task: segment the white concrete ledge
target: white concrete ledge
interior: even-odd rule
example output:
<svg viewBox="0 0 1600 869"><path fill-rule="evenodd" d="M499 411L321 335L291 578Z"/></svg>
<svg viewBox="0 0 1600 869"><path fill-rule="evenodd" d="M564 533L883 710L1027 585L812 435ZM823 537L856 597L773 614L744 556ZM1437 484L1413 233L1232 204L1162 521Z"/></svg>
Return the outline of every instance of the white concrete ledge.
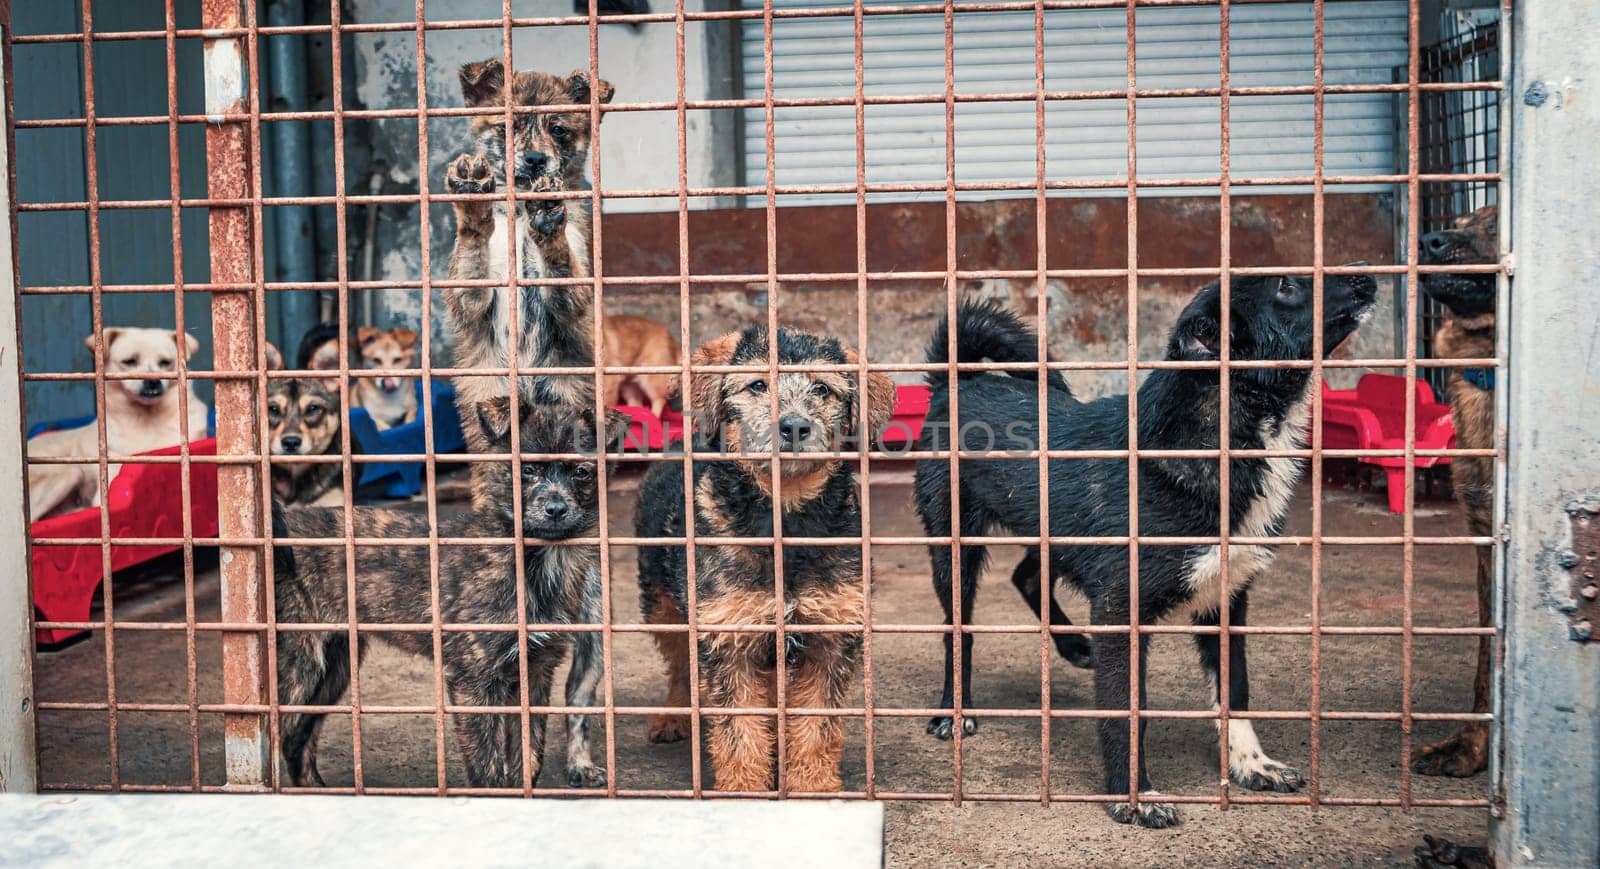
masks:
<svg viewBox="0 0 1600 869"><path fill-rule="evenodd" d="M883 809L872 802L777 802L583 799L575 800L247 795L61 795L0 795L0 864L48 867L213 865L224 866L540 866L671 867L675 866L872 867L882 866Z"/></svg>

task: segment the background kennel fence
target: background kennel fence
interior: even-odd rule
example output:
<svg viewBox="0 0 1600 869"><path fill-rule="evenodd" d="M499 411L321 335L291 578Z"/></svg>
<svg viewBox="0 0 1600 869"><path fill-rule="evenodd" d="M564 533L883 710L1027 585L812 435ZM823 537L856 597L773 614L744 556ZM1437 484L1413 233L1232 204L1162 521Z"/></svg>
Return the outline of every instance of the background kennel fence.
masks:
<svg viewBox="0 0 1600 869"><path fill-rule="evenodd" d="M342 328L373 291L420 289L424 382L456 373L433 362L432 293L445 236L425 220L438 173L418 171L415 192L366 192L344 162L350 125L414 120L415 166L430 166L431 119L469 113L445 106L429 71L429 43L466 30L498 33L509 66L516 40L543 27L587 34L587 67L591 76L605 68L599 52L604 22L673 30L674 98L586 106L596 141L591 190L572 194L596 209L593 279L598 312L608 297L668 287L676 304L682 345L698 344L691 332L693 292L745 285L763 296L768 325L779 323L779 296L809 284L854 286L849 312L862 346L873 332L868 297L879 286L944 286L943 312L953 312L959 291L1004 280L1033 288L1039 326L1056 303L1049 281L1101 282L1122 290L1126 330L1122 358L1075 360L1052 366L1121 379L1124 389L1138 385L1139 372L1165 366L1141 355L1141 278L1195 282L1265 270L1238 264L1229 205L1260 189L1309 190L1312 205L1307 259L1295 262L1322 276L1350 271L1326 257L1328 187L1374 185L1406 197L1404 253L1413 253L1426 223L1429 184L1495 191L1510 211L1501 217L1505 251L1512 227L1542 241L1517 259L1515 280L1528 286L1581 286L1595 277L1580 240L1592 237L1592 180L1575 176L1568 161L1596 132L1593 108L1578 98L1595 62L1564 50L1595 12L1576 2L1504 9L1498 32L1512 35L1498 73L1432 80L1424 75L1420 40L1424 6L1431 15L1462 4L1395 5L1405 15L1406 74L1401 82L1329 82L1325 60L1329 22L1339 20L1346 3L1302 3L1310 26L1310 80L1292 83L1240 83L1233 79L1232 39L1219 37L1214 84L1147 86L1138 50L1146 16L1206 6L1227 36L1259 4L1042 0L919 6L684 8L603 19L592 5L587 14L513 18L509 2L498 17L438 19L420 4L403 20L347 20L341 3L330 4L326 23L280 23L251 4L206 0L180 25L181 4L152 5L154 16L110 32L96 23L100 4L84 1L71 28L17 33L6 19L11 137L70 130L82 139L83 191L34 200L22 192L31 171L9 142L14 227L32 215L83 214L87 270L81 279L31 284L27 233L12 234L22 271L16 279L17 309L30 297L88 299L93 330L103 329L110 303L125 294L170 294L179 330L197 300L210 313L212 361L178 366L178 382L213 382L219 421L215 458L187 448L161 461L177 464L185 478L199 464L215 464L221 528L215 538L113 539L106 524L98 537L34 545L98 546L107 569L102 617L79 623L28 623L6 633L2 732L7 788L130 791L285 790L271 744L281 710L272 690L275 631L287 629L270 619L270 545L263 520L269 459L259 423L267 377L268 298L297 292L330 293ZM1507 822L1496 826L1496 851L1509 862L1595 854L1594 627L1580 580L1568 599L1554 560L1579 579L1594 518L1593 438L1581 421L1546 412L1571 384L1550 372L1585 371L1583 330L1600 319L1593 294L1513 293L1502 276L1500 310L1512 312L1496 359L1429 361L1428 367L1517 365L1498 394L1505 424L1504 535L1423 537L1410 509L1398 536L1383 543L1403 547L1402 623L1382 632L1400 639L1408 684L1413 640L1426 636L1478 636L1480 629L1419 626L1413 618L1413 559L1426 546L1486 544L1495 546L1503 577L1504 679L1498 703L1493 791L1481 799L1420 799L1411 793L1412 725L1474 716L1412 710L1407 684L1398 710L1333 711L1320 707L1320 641L1341 631L1321 623L1314 594L1310 626L1252 626L1247 633L1306 635L1311 643L1311 707L1303 712L1193 714L1129 709L1129 721L1220 718L1222 782L1215 792L1173 795L1174 802L1483 807ZM454 711L440 702L422 707L363 706L357 679L347 705L356 747L353 792L458 793L445 779L444 717ZM963 788L963 737L954 740L950 789L902 792L879 787L872 776L874 721L926 716L935 710L875 706L870 640L862 705L835 713L862 719L868 735L865 785L844 795L879 799L1081 802L1138 796L1063 791L1051 787L1050 722L1098 717L1095 710L1049 708L1023 713L1041 722L1039 787L1004 794ZM1310 789L1302 796L1268 797L1240 793L1226 779L1226 721L1231 717L1304 720L1310 726ZM1367 718L1400 722L1398 796L1330 796L1321 792L1318 728L1326 721ZM104 635L106 695L102 702L33 702L29 678L31 626L88 629ZM438 779L432 788L367 787L359 766L362 716L413 713L436 720ZM187 618L172 623L118 620L109 565L113 546L179 545L183 551ZM1322 139L1335 124L1328 109L1343 97L1407 94L1402 166L1390 171L1336 168ZM1240 168L1230 147L1234 105L1276 98L1309 106L1313 144L1307 170ZM187 784L143 785L120 781L119 712L185 713L191 722L193 775ZM37 781L32 743L34 710L105 717L111 754L109 781ZM1218 146L1215 172L1184 166L1168 176L1147 176L1139 119L1169 101L1215 100ZM1149 265L1158 253L1141 244L1140 215L1162 213L1141 194L1201 192L1218 200L1216 265ZM1092 12L1116 19L1125 35L1120 73L1100 87L1062 86L1051 80L1046 37L1055 16ZM868 162L867 120L878 108L942 109L942 153L930 178L874 179ZM117 696L115 637L119 632L163 631L184 637L189 700L182 704L133 703ZM1033 69L1005 88L968 90L958 84L959 21L1007 14L1033 28ZM966 269L958 246L961 201L976 194L1031 198L1032 261ZM676 127L675 183L617 187L602 173L606 129L599 119L658 112ZM821 22L849 36L854 83L827 97L783 93L776 46L787 25ZM821 108L853 118L853 152L844 178L780 179L779 114ZM1122 262L1113 265L1056 260L1049 247L1055 198L1098 192L1124 200ZM1056 173L1049 158L1051 112L1064 106L1104 101L1122 117L1124 154L1100 176ZM933 44L943 74L917 83L909 93L873 94L868 86L868 33L874 23L922 17L939 23ZM870 246L876 207L887 198L923 197L942 226L941 266L916 270L877 267ZM1033 160L1019 151L996 178L962 178L957 119L974 106L1011 105L1032 118ZM346 101L347 38L381 35L411 49L414 106L353 108ZM268 194L265 152L275 124L306 122L330 128L334 183L330 191ZM829 271L799 265L779 250L788 203L819 196L847 203L839 212L853 231L854 262ZM19 117L13 92L18 52L70 45L80 52L82 109L51 117ZM332 277L272 279L265 247L279 208L330 210L335 249ZM418 207L419 272L412 278L384 278L351 266L355 225L377 206ZM95 74L102 46L162 46L165 100L159 110L103 115L96 109L104 80ZM327 106L306 108L266 100L263 43L291 36L319 40L331 63ZM103 241L118 212L164 212L174 248L166 279L107 279ZM758 267L698 271L690 213L702 205L744 200L749 222L760 221ZM166 194L101 195L107 132L127 128L165 132ZM617 228L626 211L607 211L608 199L675 204L674 256L652 271L606 270L610 245L630 250ZM1445 117L1497 118L1491 129L1508 132L1490 151L1435 167L1423 159L1424 96L1457 97L1475 107ZM744 48L743 77L726 92L691 98L685 46L693 26L739 23ZM696 756L691 788L644 792L619 785L614 727L618 718L653 711L618 704L612 684L614 635L650 630L611 613L595 629L604 637L607 795L706 795ZM708 122L696 131L733 139L744 166L735 178L707 169L691 184L690 118L699 111L743 113L744 128ZM215 622L194 617L194 553L197 546L221 550L221 614ZM1327 456L1313 434L1308 475L1313 494L1312 533L1288 540L1312 547L1311 588L1319 584L1323 545L1369 545L1321 534L1320 462ZM1428 271L1412 254L1371 270L1395 277L1407 323L1396 336L1419 335L1419 277ZM1415 341L1394 340L1393 351L1310 363L1318 374L1352 368L1393 366L1416 378L1420 367ZM201 703L194 691L199 633L219 635L225 697L221 703ZM28 370L15 352L0 361L19 368L13 381L6 371L0 384L87 383L102 397L110 377L95 363L93 372ZM226 773L223 781L202 781L200 715L221 715ZM184 143L201 130L206 166L204 188L185 185ZM1049 685L1049 623L961 630L1030 632L1039 636L1041 678ZM874 536L869 520L857 542L865 552L926 544L925 538ZM192 275L196 215L205 214L209 274ZM928 367L908 362L875 363L866 347L861 369L910 374ZM9 613L32 609L19 572L7 586ZM867 634L940 633L938 626L872 623ZM199 43L204 76L182 76L179 58ZM900 457L871 451L847 456L871 479L873 465ZM16 553L26 552L27 532L13 519L6 534ZM21 481L20 444L6 448L8 478ZM406 458L425 463L431 490L439 457L431 451ZM524 775L523 794L563 794ZM202 80L203 106L184 107L184 94ZM108 485L102 430L101 454L86 460ZM1078 541L1028 537L1008 541L1073 546ZM599 546L630 544L602 527ZM1506 197L1512 165L1523 197ZM1147 625L1143 634L1194 632ZM350 624L331 627L356 633L379 626ZM1564 711L1558 724L1542 713L1553 705ZM1140 545L1137 528L1115 544ZM339 458L347 474L365 459ZM1518 99L1486 102L1513 87ZM729 46L725 31L706 54ZM1549 784L1559 778L1564 793L1552 798ZM789 716L780 690L776 718ZM438 634L456 626L412 626ZM524 695L518 711L525 723L530 710Z"/></svg>

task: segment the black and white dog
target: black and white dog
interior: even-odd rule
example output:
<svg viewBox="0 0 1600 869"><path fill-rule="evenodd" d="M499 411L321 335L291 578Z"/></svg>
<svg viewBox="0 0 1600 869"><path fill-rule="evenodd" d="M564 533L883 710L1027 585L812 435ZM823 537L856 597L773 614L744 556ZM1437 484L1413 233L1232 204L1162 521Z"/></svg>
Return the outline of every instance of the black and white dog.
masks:
<svg viewBox="0 0 1600 869"><path fill-rule="evenodd" d="M1216 625L1223 591L1230 593L1230 624L1246 624L1248 587L1272 562L1271 546L1230 546L1228 577L1222 576L1217 545L1139 545L1139 624L1187 616L1196 625ZM1314 344L1313 281L1288 275L1234 278L1230 295L1232 360L1310 360ZM1137 447L1150 450L1217 449L1219 445L1219 374L1215 368L1153 370L1138 391ZM1139 534L1146 537L1219 535L1220 463L1214 458L1141 458L1138 470ZM1304 447L1313 385L1309 369L1247 368L1231 372L1230 449L1296 449ZM1065 536L1128 536L1128 470L1125 459L1052 459L1049 464L1050 534ZM1038 534L1039 504L1037 459L963 458L959 466L961 535ZM1034 372L1014 371L1011 376L963 375L959 382L960 441L964 450L1005 452L1030 449L1038 443L1037 383ZM1278 536L1305 462L1297 458L1231 458L1229 504L1233 536ZM1095 625L1127 625L1130 603L1128 546L1116 545L1051 546L1051 579L1066 579L1086 595ZM1049 447L1056 450L1127 449L1129 409L1125 394L1082 403L1057 373L1051 372L1048 385ZM1036 337L1015 315L992 304L968 302L956 314L958 361L1036 361ZM1217 361L1221 346L1219 285L1204 287L1183 311L1168 340L1167 360ZM1232 719L1228 730L1231 778L1246 788L1289 792L1301 785L1300 773L1266 756L1248 720ZM1329 277L1324 284L1324 350L1330 352L1352 333L1373 306L1377 286L1370 276ZM1129 636L1122 633L1097 633L1091 639L1097 709L1129 709ZM949 461L921 460L916 476L917 509L930 536L950 534ZM1107 794L1128 793L1130 722L1115 717L1098 722ZM928 376L933 395L919 449L948 449L948 375L935 371ZM1161 828L1179 822L1173 805L1142 801L1107 806L1114 820ZM1244 636L1230 636L1230 709L1250 709ZM960 547L962 611L968 614L987 553L981 544ZM949 546L930 546L933 586L951 624L951 566ZM1215 688L1220 668L1220 640L1213 634L1196 636L1202 665ZM962 703L971 708L971 634L963 634ZM930 343L929 362L947 362L947 324L941 324ZM946 634L943 708L952 708L951 635ZM1038 578L1021 576L1039 561L1032 553L1014 578L1019 590L1038 589ZM952 718L937 717L928 730L943 740L952 737ZM1150 792L1143 750L1139 754L1138 789ZM1052 602L1054 624L1067 621ZM965 733L975 732L975 720L964 720ZM1141 663L1149 641L1141 635ZM1070 659L1074 646L1057 646Z"/></svg>

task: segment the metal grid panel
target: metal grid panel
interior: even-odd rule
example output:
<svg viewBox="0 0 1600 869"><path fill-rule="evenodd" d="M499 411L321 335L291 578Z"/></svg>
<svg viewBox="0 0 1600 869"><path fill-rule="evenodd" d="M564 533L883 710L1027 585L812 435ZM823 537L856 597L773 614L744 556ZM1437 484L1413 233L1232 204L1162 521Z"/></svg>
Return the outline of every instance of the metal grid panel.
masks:
<svg viewBox="0 0 1600 869"><path fill-rule="evenodd" d="M908 280L944 279L947 317L954 318L962 279L1037 280L1041 298L1048 278L1124 278L1127 283L1127 359L1108 363L873 363L863 356L858 365L779 365L775 341L766 365L694 370L766 373L838 369L864 378L868 372L946 372L952 388L962 370L1123 371L1129 393L1153 370L1220 370L1220 428L1229 429L1230 379L1256 368L1310 369L1314 381L1333 368L1402 367L1409 386L1420 366L1499 366L1497 358L1420 360L1412 347L1399 359L1323 360L1320 325L1311 359L1294 363L1232 360L1223 341L1220 362L1151 361L1138 357L1140 277L1220 278L1225 301L1232 279L1282 270L1233 264L1227 215L1235 188L1287 184L1311 185L1314 206L1312 261L1319 324L1325 278L1363 272L1404 278L1405 311L1416 312L1420 276L1436 271L1494 273L1499 267L1419 267L1416 257L1425 184L1496 184L1502 180L1493 166L1443 172L1422 168L1421 115L1407 113L1408 165L1416 171L1371 177L1324 174L1325 102L1331 94L1404 93L1413 107L1426 95L1498 93L1500 81L1425 81L1416 36L1420 1L1411 0L1409 26L1412 37L1407 80L1383 85L1333 85L1324 80L1324 2L1314 2L1314 76L1310 85L1236 85L1230 79L1229 44L1220 45L1219 85L1147 89L1138 83L1135 20L1140 8L1209 5L1197 1L1061 0L685 12L618 15L610 21L674 25L677 36L677 101L659 103L600 102L564 107L588 114L593 189L545 195L515 191L478 196L514 207L519 200L587 200L593 214L593 276L514 280L513 294L533 286L573 286L592 293L598 348L607 288L628 284L677 284L681 314L681 365L670 369L686 391L689 375L691 291L698 284L764 283L769 331L776 333L785 282L848 281L857 287L857 334L866 337L869 285ZM202 30L176 27L172 0L167 1L165 29L119 33L96 32L91 0L82 0L82 32L20 36L8 32L8 44L82 45L85 111L82 117L13 121L15 129L82 128L91 167L99 129L113 124L166 125L172 186L166 200L108 201L98 197L95 174L88 171L85 201L16 204L20 212L84 210L91 229L88 285L21 287L21 295L76 295L89 297L97 335L103 335L100 305L109 293L172 292L181 328L185 293L209 293L213 301L215 370L188 370L183 363L162 378L177 381L180 397L191 379L217 383L219 446L217 456L181 454L168 457L108 456L104 418L108 385L147 374L25 373L24 381L93 383L99 411L97 455L31 462L94 466L103 502L110 483L109 465L178 464L186 477L199 464L216 464L225 484L219 498L221 532L215 539L196 535L187 522L178 538L113 538L106 518L97 537L33 540L35 546L92 545L100 548L105 578L103 618L37 622L35 626L103 632L107 693L104 701L39 703L40 710L105 716L110 733L109 781L45 782L58 790L297 790L284 782L277 748L281 715L309 710L350 715L354 785L329 792L461 794L473 790L448 785L445 760L446 716L477 712L516 713L524 759L519 788L478 790L523 795L571 794L565 788L535 787L529 752L534 714L601 713L606 719L607 796L706 796L705 772L692 752L692 788L639 790L620 786L615 744L615 717L686 711L698 744L707 712L694 678L688 708L617 705L613 685L613 637L618 632L704 634L695 620L695 531L685 538L637 538L607 533L548 544L598 547L602 575L608 577L612 546L683 544L689 552L690 622L685 626L630 624L616 618L604 581L599 624L527 624L526 585L519 583L517 624L448 624L440 611L439 554L445 546L512 544L521 576L524 540L440 535L435 497L428 498L429 535L420 538L357 538L349 525L352 496L346 487L343 538L274 539L264 519L270 509L270 456L262 421L268 380L292 373L269 369L262 336L269 293L306 289L336 290L342 336L351 324L351 292L408 286L402 282L350 281L344 263L346 205L475 201L473 195L432 192L422 178L418 195L263 196L262 124L288 120L332 122L336 141L337 190L345 191L343 126L355 118L462 117L478 113L429 98L425 53L432 33L470 29L500 30L508 69L513 27L587 26L590 48L589 77L599 79L597 3L586 14L553 18L515 18L506 0L500 19L429 21L422 0L409 23L343 22L339 3L330 4L331 25L262 26L253 5L207 0ZM857 632L864 635L864 704L842 708L795 708L786 701L783 654L778 656L774 707L717 708L718 713L775 715L779 736L777 790L729 796L820 796L789 792L782 730L798 717L861 718L866 723L866 787L838 795L892 800L1139 802L1140 793L1061 792L1051 786L1050 729L1055 720L1126 719L1135 737L1147 720L1217 720L1222 777L1217 790L1161 798L1172 803L1487 807L1487 799L1420 799L1411 793L1412 728L1418 721L1486 721L1487 715L1419 712L1411 709L1413 641L1418 637L1482 637L1494 629L1419 626L1414 620L1413 562L1419 545L1498 545L1498 540L1464 535L1428 537L1415 532L1412 483L1407 479L1403 532L1397 536L1333 537L1322 533L1321 463L1326 458L1401 456L1410 467L1421 456L1499 456L1499 450L1417 450L1415 406L1407 406L1404 448L1366 451L1322 449L1320 398L1313 398L1312 442L1306 449L1143 450L1132 434L1125 448L1077 451L1037 448L1011 457L1038 462L1040 493L1048 493L1050 459L1116 459L1128 462L1130 524L1126 536L1083 538L1057 534L1046 522L1037 535L896 537L873 534L867 485L860 535L814 538L717 538L716 546L772 547L776 598L784 596L783 546L860 546L867 603L861 625L786 625L781 607L775 624L718 625L718 631L773 633L780 648L786 634ZM1309 626L1229 626L1229 598L1220 599L1218 629L1142 624L1052 625L1042 605L1039 624L966 625L957 595L954 634L1019 633L1039 636L1041 708L950 711L1039 721L1042 757L1037 791L973 792L965 784L961 727L955 729L951 788L941 791L889 791L876 787L874 719L936 715L936 708L885 707L876 701L873 635L953 633L951 627L874 622L871 555L875 548L947 544L958 562L961 545L1037 544L1047 557L1051 546L1126 545L1130 564L1130 601L1137 602L1141 546L1217 546L1224 573L1232 547L1297 542L1312 547ZM1049 269L1042 244L1033 270L963 270L948 243L942 272L874 273L866 270L866 203L872 193L930 192L944 195L947 239L955 239L957 196L972 191L1031 192L1036 202L1035 234L1049 233L1043 207L1052 191L1113 190L1127 198L1127 263L1122 269ZM1082 99L1118 99L1135 130L1140 106L1168 99L1210 97L1220 102L1220 173L1209 178L1147 179L1140 175L1137 147L1127 142L1126 172L1111 180L1048 180L1044 171L1047 109L1052 103ZM1140 535L1138 497L1141 463L1129 459L1216 458L1221 479L1220 517L1229 516L1228 483L1234 459L1289 458L1310 460L1312 531L1308 536L1250 537L1234 534L1181 538ZM1216 713L1141 708L1136 675L1129 709L1056 709L1049 706L1051 636L1060 634L1217 634L1222 638L1222 684ZM694 190L688 187L685 132L691 112L732 107L765 119L765 151L774 141L775 109L786 106L851 106L856 116L855 183L778 185L770 158L759 184ZM261 36L317 33L329 35L335 68L341 58L341 34L384 33L412 37L418 59L415 109L346 109L337 75L330 111L277 112L263 109L255 64ZM521 690L515 707L458 707L446 702L441 645L446 634L513 631L524 650L531 632L599 632L605 671L602 704L578 707L531 704L523 653ZM100 279L97 227L102 212L148 207L170 209L180 266L182 208L209 208L212 280L202 285L183 281L178 267L172 285L111 285ZM1324 196L1328 183L1403 185L1410 205L1403 266L1332 266L1324 262ZM1228 119L1232 99L1265 95L1310 96L1314 110L1314 172L1294 177L1233 177ZM1322 547L1399 545L1403 549L1403 621L1396 627L1342 627L1325 624L1320 610ZM1092 91L1045 90L1044 32L1048 10L1119 9L1125 17L1127 64L1123 84ZM863 80L863 24L869 15L942 14L944 22L943 92L880 97L867 95ZM1217 188L1223 216L1215 268L1141 268L1138 231L1142 188ZM1032 12L1034 31L1034 89L990 94L958 91L953 68L955 16L988 12ZM775 23L798 18L850 18L854 30L854 94L821 98L776 96L771 56ZM868 184L863 130L866 106L911 103L943 105L945 178L940 183ZM1032 106L1036 145L1035 177L979 185L956 181L955 108L964 102ZM852 273L782 273L777 269L779 195L836 193L854 195L857 268ZM1303 710L1273 712L1230 710L1227 684L1229 636L1309 636L1311 703ZM690 21L759 22L763 38L763 93L751 98L691 101L684 95L684 32ZM1309 721L1310 780L1305 794L1269 796L1233 793L1226 775L1229 720ZM763 196L766 271L738 276L690 273L689 199L707 195ZM598 154L604 112L675 111L678 120L677 188L607 190ZM1321 700L1322 642L1326 636L1398 636L1403 651L1399 710L1327 710ZM604 203L612 197L675 197L678 207L678 274L623 278L605 276ZM285 284L263 280L264 209L279 205L336 205L341 266L337 281ZM417 624L361 622L355 609L357 546L427 546L431 565L431 621ZM1398 795L1326 796L1320 769L1325 721L1399 722ZM278 620L274 611L272 544L345 549L348 620L290 624ZM118 40L164 40L167 49L168 114L97 117L94 100L93 54L97 44ZM183 547L186 617L181 622L119 620L114 610L112 546L169 545ZM432 705L398 706L363 703L356 650L363 634L397 630L430 634L435 697ZM275 665L281 637L295 632L344 632L351 650L350 702L315 706L286 706L278 701ZM379 714L432 716L437 779L431 787L370 787L361 765L362 718ZM188 714L192 779L186 785L141 785L121 781L117 716L126 711ZM182 703L131 703L117 695L116 637L123 630L182 634L189 699ZM529 369L516 363L516 324L506 368L352 371L340 362L340 398L348 398L350 377L658 373L659 369L607 365ZM207 56L208 112L200 117L178 114L173 56L178 39L204 39ZM178 130L185 124L207 124L210 186L204 198L178 197ZM222 617L216 623L197 619L193 570L197 545L223 548ZM858 465L863 482L880 460L948 460L952 511L959 512L959 459L980 455L948 450L905 452L872 449L838 453ZM196 691L196 636L216 632L222 639L226 694L220 703L201 702ZM226 716L227 786L202 782L198 717ZM426 220L419 231L423 259L423 359L430 358L427 308L433 289L493 287L498 281L434 281L427 266L433 249ZM440 461L479 463L504 459L431 450L434 420L422 409L430 449L381 461L424 461L431 494ZM620 457L622 461L781 460L777 451ZM347 480L361 464L381 459L353 454L347 426L338 457ZM513 474L523 461L577 459L582 455L523 453L514 416ZM519 114L550 112L551 106L503 111L508 132ZM1047 304L1034 320L1042 351L1049 324ZM1247 0L1216 3L1224 33L1232 10ZM427 124L418 123L418 149L426 166ZM606 515L605 463L600 464L600 513ZM774 504L781 502L782 475L773 473ZM1038 377L1040 406L1046 405L1045 378ZM1041 416L1041 443L1048 443L1048 420ZM1222 333L1228 332L1229 305L1224 301ZM693 509L692 493L685 491L685 509Z"/></svg>

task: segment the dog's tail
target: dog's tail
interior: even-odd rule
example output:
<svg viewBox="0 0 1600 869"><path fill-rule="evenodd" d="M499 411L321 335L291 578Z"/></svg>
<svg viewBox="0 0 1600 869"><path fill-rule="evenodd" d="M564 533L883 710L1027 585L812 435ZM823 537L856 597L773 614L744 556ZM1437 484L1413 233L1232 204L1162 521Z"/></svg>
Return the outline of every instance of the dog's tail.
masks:
<svg viewBox="0 0 1600 869"><path fill-rule="evenodd" d="M1013 312L990 300L966 300L957 309L956 342L957 361L961 363L994 362L1008 363L1021 362L1034 363L1038 360L1036 335ZM948 364L948 321L941 320L930 341L926 359L930 364ZM947 374L942 371L928 371L926 377L928 385L936 391L948 388ZM1070 389L1059 371L1051 371L1046 374L1049 387L1070 393ZM1008 376L1036 383L1037 369L1004 370ZM960 376L966 377L982 372L963 372Z"/></svg>

